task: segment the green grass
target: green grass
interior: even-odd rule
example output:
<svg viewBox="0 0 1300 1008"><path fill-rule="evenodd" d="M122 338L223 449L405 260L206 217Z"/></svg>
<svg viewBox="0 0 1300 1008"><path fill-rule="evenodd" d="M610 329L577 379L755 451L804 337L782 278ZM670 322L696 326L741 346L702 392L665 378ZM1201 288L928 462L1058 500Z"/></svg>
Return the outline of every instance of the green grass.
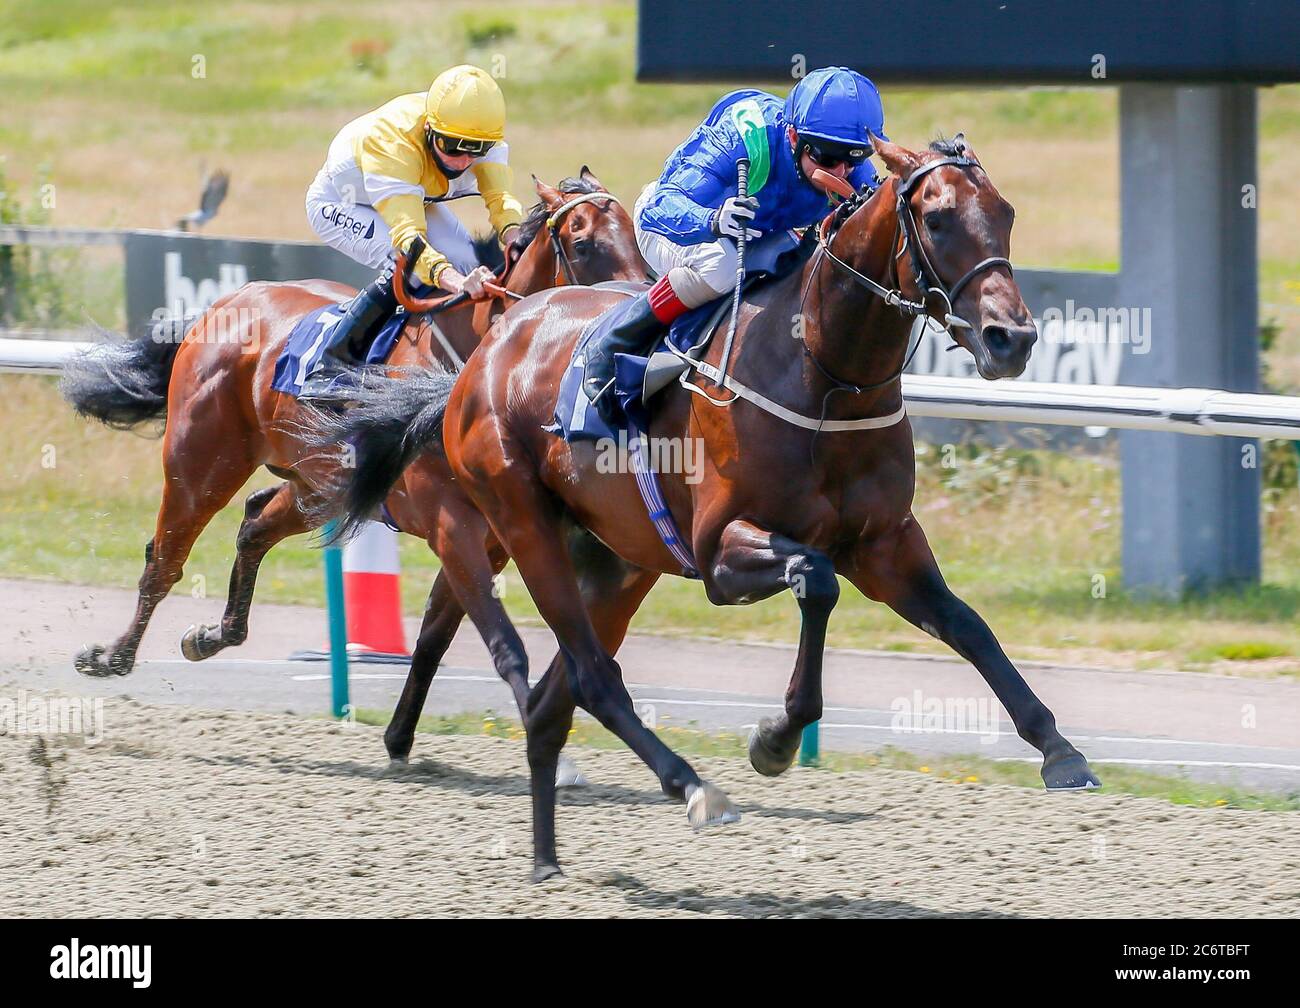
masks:
<svg viewBox="0 0 1300 1008"><path fill-rule="evenodd" d="M1221 658L1231 661L1252 661L1285 656L1292 652L1274 643L1248 641L1221 645L1208 649L1206 660Z"/></svg>
<svg viewBox="0 0 1300 1008"><path fill-rule="evenodd" d="M858 772L881 768L921 773L962 787L977 784L1001 784L1042 790L1037 764L998 761L975 755L925 757L890 746L871 754L823 751L816 768L833 773ZM1228 808L1267 811L1300 811L1300 793L1274 794L1253 792L1230 785L1213 784L1096 761L1092 764L1104 781L1102 794L1126 794L1200 808ZM436 735L480 735L517 740L525 737L520 722L488 711L420 717L416 731ZM656 727L656 733L666 744L684 756L720 757L747 760L746 738L732 733L709 732L690 727ZM575 720L568 743L580 747L608 750L625 749L622 742L595 721L581 717ZM354 720L365 725L387 726L392 712L363 708L356 711Z"/></svg>

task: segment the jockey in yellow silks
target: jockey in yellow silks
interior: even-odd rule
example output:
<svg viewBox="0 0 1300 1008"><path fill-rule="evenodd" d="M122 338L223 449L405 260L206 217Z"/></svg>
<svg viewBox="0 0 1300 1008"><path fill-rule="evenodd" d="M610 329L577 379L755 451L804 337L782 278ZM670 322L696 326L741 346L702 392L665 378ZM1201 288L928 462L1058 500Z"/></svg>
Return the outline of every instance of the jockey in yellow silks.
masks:
<svg viewBox="0 0 1300 1008"><path fill-rule="evenodd" d="M418 235L428 243L413 269L419 280L451 292L479 296L492 272L476 262L471 236L444 202L477 193L486 203L491 226L504 246L522 219L521 203L510 193L512 178L505 135L505 100L495 80L480 68L461 64L439 75L428 92L403 95L345 125L331 143L326 161L306 194L306 210L313 230L329 245L365 265L381 270L380 276L354 298L342 320L330 330L329 351L346 359L349 342L366 343L380 322L395 310L392 261L396 251L406 252Z"/></svg>

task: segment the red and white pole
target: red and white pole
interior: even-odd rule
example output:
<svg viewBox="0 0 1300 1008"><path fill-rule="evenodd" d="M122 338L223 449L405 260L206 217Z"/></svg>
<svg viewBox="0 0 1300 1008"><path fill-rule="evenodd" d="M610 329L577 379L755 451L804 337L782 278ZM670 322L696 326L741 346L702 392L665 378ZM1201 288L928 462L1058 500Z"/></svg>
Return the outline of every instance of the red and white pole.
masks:
<svg viewBox="0 0 1300 1008"><path fill-rule="evenodd" d="M368 657L394 656L409 657L405 642L401 613L398 534L380 522L370 521L343 548L343 570L348 650L356 660L365 661Z"/></svg>

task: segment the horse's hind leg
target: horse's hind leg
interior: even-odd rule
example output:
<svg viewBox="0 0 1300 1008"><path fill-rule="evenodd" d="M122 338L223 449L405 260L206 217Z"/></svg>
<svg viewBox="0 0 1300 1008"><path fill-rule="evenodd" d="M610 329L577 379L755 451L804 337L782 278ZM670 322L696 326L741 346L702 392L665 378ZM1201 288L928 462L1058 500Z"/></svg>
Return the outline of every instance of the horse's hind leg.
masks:
<svg viewBox="0 0 1300 1008"><path fill-rule="evenodd" d="M490 457L501 451L509 458L517 448L499 430L473 434L489 439L465 451L468 465L457 465L457 476L464 479L516 564L540 612L556 636L565 655L572 692L578 702L624 742L654 771L665 794L687 802L688 821L697 826L736 821L739 813L719 789L705 783L683 758L674 752L638 718L616 662L607 652L589 617L565 540L566 528L555 499L528 466L492 467L492 475L485 479L472 463L476 450ZM535 810L535 820L553 820L553 801ZM533 787L546 789L545 772L530 766Z"/></svg>
<svg viewBox="0 0 1300 1008"><path fill-rule="evenodd" d="M138 648L154 609L180 578L190 551L200 533L252 474L257 465L237 448L225 456L211 454L211 438L205 438L205 452L186 449L182 439L172 439L170 432L163 451L164 471L163 493L154 538L146 545L144 570L139 583L137 607L129 628L106 650L100 645L89 646L76 655L75 666L79 672L91 676L126 675L132 670ZM238 439L232 435L229 443L238 444Z"/></svg>
<svg viewBox="0 0 1300 1008"><path fill-rule="evenodd" d="M554 780L557 787L565 784L566 759L561 755L571 729L575 704L568 680L567 663L562 652L557 654L543 677L530 693L526 717L528 756L533 783L534 881L541 881L562 873L557 860L554 819L555 791L546 782ZM631 619L658 578L658 572L640 570L624 562L586 531L576 530L570 537L570 552L579 571L579 581L591 620L604 647L612 655L621 646Z"/></svg>
<svg viewBox="0 0 1300 1008"><path fill-rule="evenodd" d="M287 537L309 531L312 525L299 505L299 488L291 481L261 489L249 496L245 505L245 515L236 538L237 556L231 572L226 609L219 625L192 625L181 637L181 653L190 661L202 661L227 647L241 645L247 637L249 613L260 563L274 546Z"/></svg>

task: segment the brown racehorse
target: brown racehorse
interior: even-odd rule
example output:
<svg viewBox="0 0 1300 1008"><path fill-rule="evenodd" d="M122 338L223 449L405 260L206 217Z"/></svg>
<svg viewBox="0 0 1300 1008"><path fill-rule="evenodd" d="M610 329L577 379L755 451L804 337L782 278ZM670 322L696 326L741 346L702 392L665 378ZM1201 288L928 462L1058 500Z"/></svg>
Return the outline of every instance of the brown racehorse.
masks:
<svg viewBox="0 0 1300 1008"><path fill-rule="evenodd" d="M756 290L742 307L732 357L734 381L759 395L743 402L718 387L672 385L656 402L650 437L703 441L703 474L662 473L659 480L677 526L690 544L708 597L714 604L746 604L789 589L802 611L801 641L782 716L763 720L750 738L750 761L762 774L778 775L793 762L803 728L820 717L822 660L827 623L840 591L837 574L973 662L1009 712L1020 735L1043 754L1041 777L1051 791L1099 786L1084 756L1058 732L1052 713L1032 692L982 619L948 589L912 510L915 474L912 434L904 413L901 380L913 318L923 313L947 327L987 380L1020 374L1037 334L1008 262L1013 212L960 136L919 153L879 140L875 151L893 175L869 198L852 200L820 229L820 249L800 271ZM553 773L577 702L626 742L654 770L666 794L685 801L693 825L732 821L735 807L639 721L615 663L589 618L565 541L570 521L587 529L617 555L633 609L657 573L683 573L647 517L632 475L600 472L592 442L567 443L546 431L574 345L586 324L617 301L616 294L570 287L535 295L505 312L453 385L437 375L371 389L368 409L380 412L386 394L396 416L422 396L418 438L435 442L437 418L452 470L507 549L568 660L563 671L553 666L529 695L526 727L533 799L535 879L556 874ZM349 487L350 520L367 513L398 475L392 470L369 486ZM717 366L722 342L715 339L704 360ZM383 447L360 441L360 454Z"/></svg>
<svg viewBox="0 0 1300 1008"><path fill-rule="evenodd" d="M180 577L191 546L208 523L261 464L286 481L250 495L239 532L226 609L221 624L190 628L181 642L184 655L198 661L245 640L258 565L276 542L320 525L318 491L338 476L339 456L320 453L304 440L303 418L312 408L270 388L276 360L294 322L313 309L355 293L343 285L322 281L250 284L215 304L177 341L160 341L151 334L129 343L100 346L72 362L65 372L63 390L78 412L124 429L166 417L163 445L164 489L154 538L148 543L136 614L127 630L107 651L99 645L86 648L76 659L77 669L92 676L129 674L152 611ZM579 178L565 180L558 189L536 181L540 201L522 227L522 252L511 262L503 282L506 290L523 296L564 282L583 283L613 279L644 280L646 273L627 213L584 166ZM433 589L403 698L386 739L391 756L405 759L431 677L463 617L441 574ZM392 367L454 365L470 355L501 302L461 302L405 333L389 359ZM449 477L412 470L410 480L393 492L389 509L402 529L436 544L434 523ZM481 554L485 540L481 530L473 548ZM487 529L471 506L475 528ZM445 502L453 514L457 501Z"/></svg>

